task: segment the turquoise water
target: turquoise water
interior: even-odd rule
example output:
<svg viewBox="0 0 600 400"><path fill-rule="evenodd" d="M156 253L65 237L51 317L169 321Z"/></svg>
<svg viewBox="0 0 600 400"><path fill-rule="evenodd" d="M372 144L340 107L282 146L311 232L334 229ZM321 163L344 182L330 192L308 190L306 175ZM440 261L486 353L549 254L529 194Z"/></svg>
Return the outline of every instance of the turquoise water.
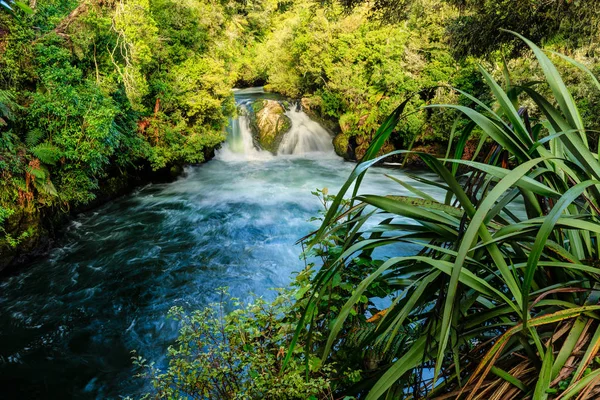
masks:
<svg viewBox="0 0 600 400"><path fill-rule="evenodd" d="M147 358L161 364L165 350L176 335L176 324L164 317L171 306L179 305L191 311L217 299L216 289L227 285L234 296L248 300L253 294L272 298L272 288L285 286L304 262L298 258L302 248L293 243L317 227L316 223L307 221L319 211L319 201L309 192L326 186L333 193L342 185L354 165L335 156L329 147L303 148L301 153L274 156L248 146L248 133L242 121L236 121L228 141L213 160L203 165L188 167L184 175L174 183L149 185L91 212L80 215L67 227L59 245L47 257L21 269L19 273L0 279L0 380L3 388L0 398L117 398L121 395L140 395L147 383L134 377L129 352L134 349ZM376 168L370 172L361 192L406 194L400 186L385 177L384 172L403 178L400 170ZM305 122L312 139L304 143L322 143L323 132ZM237 98L242 102L262 94L242 93ZM407 247L398 252L413 251Z"/></svg>

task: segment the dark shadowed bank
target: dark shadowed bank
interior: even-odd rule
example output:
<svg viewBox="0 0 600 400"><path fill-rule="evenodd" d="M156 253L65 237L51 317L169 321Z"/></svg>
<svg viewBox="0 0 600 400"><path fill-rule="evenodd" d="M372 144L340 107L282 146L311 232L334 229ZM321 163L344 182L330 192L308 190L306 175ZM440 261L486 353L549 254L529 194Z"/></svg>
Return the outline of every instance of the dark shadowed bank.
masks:
<svg viewBox="0 0 600 400"><path fill-rule="evenodd" d="M29 263L37 258L46 256L60 238L62 229L77 215L97 208L112 200L130 193L136 188L151 183L160 183L171 182L183 173L183 166L175 165L157 170L154 170L148 165L138 167L123 171L114 171L114 176L99 182L98 187L94 194L94 199L88 203L80 205L68 210L58 208L48 209L40 209L30 212L23 209L10 216L4 223L4 229L6 234L17 237L24 232L31 232L16 245L11 246L4 242L0 244L0 273L4 274L14 272L16 268ZM214 150L207 153L207 160L214 156Z"/></svg>

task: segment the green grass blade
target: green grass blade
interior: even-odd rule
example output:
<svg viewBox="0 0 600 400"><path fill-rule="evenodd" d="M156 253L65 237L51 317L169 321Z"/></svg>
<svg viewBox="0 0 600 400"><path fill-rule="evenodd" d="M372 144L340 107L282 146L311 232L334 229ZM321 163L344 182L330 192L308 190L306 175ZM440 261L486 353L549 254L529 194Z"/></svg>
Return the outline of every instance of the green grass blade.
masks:
<svg viewBox="0 0 600 400"><path fill-rule="evenodd" d="M500 86L484 68L480 64L479 69L487 83L497 100L504 115L507 117L515 131L519 136L521 143L527 148L532 146L533 142L523 121L508 96Z"/></svg>
<svg viewBox="0 0 600 400"><path fill-rule="evenodd" d="M552 367L552 379L556 378L565 364L567 360L571 355L588 321L588 319L580 317L575 322L573 326L570 330L568 335L561 347L558 354Z"/></svg>
<svg viewBox="0 0 600 400"><path fill-rule="evenodd" d="M553 93L555 98L566 117L570 125L575 128L579 129L582 141L587 146L587 139L584 133L584 125L577 107L573 98L566 86L556 67L540 48L531 41L527 39L523 36L515 32L504 30L518 37L526 43L533 51L546 77L546 79Z"/></svg>
<svg viewBox="0 0 600 400"><path fill-rule="evenodd" d="M407 352L388 369L380 379L376 382L367 395L366 400L377 400L387 392L406 372L427 360L427 356L425 352L427 337L423 336L412 344Z"/></svg>
<svg viewBox="0 0 600 400"><path fill-rule="evenodd" d="M385 176L391 179L399 184L414 194L424 199L430 200L431 201L435 201L435 199L431 196L424 192L403 181L402 180L387 174L385 174Z"/></svg>
<svg viewBox="0 0 600 400"><path fill-rule="evenodd" d="M546 350L544 356L540 373L537 380L533 396L533 400L546 400L548 397L548 390L550 386L552 374L552 367L554 362L552 344L550 344Z"/></svg>
<svg viewBox="0 0 600 400"><path fill-rule="evenodd" d="M525 393L529 391L527 387L523 382L509 374L509 373L497 367L493 366L491 369L492 373L510 383L514 386L520 389Z"/></svg>
<svg viewBox="0 0 600 400"><path fill-rule="evenodd" d="M580 196L587 188L600 182L594 181L587 181L579 184L568 190L559 200L548 215L538 232L535 242L528 257L527 266L522 286L522 297L523 317L525 326L527 326L530 290L538 262L544 250L547 240L550 236L556 223L562 214L572 202Z"/></svg>

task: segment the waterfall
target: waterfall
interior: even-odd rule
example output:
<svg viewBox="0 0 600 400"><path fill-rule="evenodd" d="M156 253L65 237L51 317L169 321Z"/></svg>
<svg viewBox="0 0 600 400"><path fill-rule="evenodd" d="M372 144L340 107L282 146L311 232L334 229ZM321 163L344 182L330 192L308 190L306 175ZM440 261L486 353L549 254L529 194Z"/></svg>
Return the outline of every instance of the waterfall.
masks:
<svg viewBox="0 0 600 400"><path fill-rule="evenodd" d="M280 145L278 151L278 155L298 155L317 152L322 153L333 153L332 139L328 132L319 124L309 118L307 114L300 110L290 110L285 113L291 119L291 130L287 132Z"/></svg>
<svg viewBox="0 0 600 400"><path fill-rule="evenodd" d="M243 161L268 160L275 157L268 151L262 150L254 139L248 115L250 105L257 97L261 98L264 94L263 88L252 88L234 91L240 110L239 117L230 119L227 138L221 149L217 150L215 158L225 161ZM314 154L318 154L320 158L334 154L331 136L320 124L312 120L298 107L291 109L284 114L291 120L291 128L282 139L277 152L277 156L300 156Z"/></svg>
<svg viewBox="0 0 600 400"><path fill-rule="evenodd" d="M216 158L225 161L240 161L263 160L272 158L271 153L262 150L255 145L250 125L250 121L247 115L240 115L239 117L230 119L230 124L228 128L228 134L227 139L222 148L216 152Z"/></svg>

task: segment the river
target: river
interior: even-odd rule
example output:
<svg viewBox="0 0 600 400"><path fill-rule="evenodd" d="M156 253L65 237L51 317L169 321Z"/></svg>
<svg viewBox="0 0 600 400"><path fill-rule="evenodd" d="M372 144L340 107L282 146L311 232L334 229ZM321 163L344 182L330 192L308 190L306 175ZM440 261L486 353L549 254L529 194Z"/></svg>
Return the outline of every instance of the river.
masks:
<svg viewBox="0 0 600 400"><path fill-rule="evenodd" d="M293 128L282 142L278 156L256 149L245 116L232 120L227 141L210 162L186 168L184 175L173 183L148 185L90 212L77 216L65 230L59 244L49 255L0 280L0 398L17 399L73 398L94 399L117 398L122 395L138 396L146 387L146 382L135 378L130 358L132 349L161 365L166 348L176 335L177 326L165 317L170 307L178 305L190 310L202 307L217 299L216 289L227 285L234 296L249 300L254 295L273 297L272 288L288 285L293 273L303 266L297 239L314 230L318 223L309 221L321 207L310 191L326 187L333 193L341 186L354 166L335 155L327 132L300 111L289 110ZM384 193L407 194L402 187L385 177L384 172L405 179L403 172L397 169L373 168L361 189L362 193ZM267 95L257 89L236 92L237 103L242 104Z"/></svg>

